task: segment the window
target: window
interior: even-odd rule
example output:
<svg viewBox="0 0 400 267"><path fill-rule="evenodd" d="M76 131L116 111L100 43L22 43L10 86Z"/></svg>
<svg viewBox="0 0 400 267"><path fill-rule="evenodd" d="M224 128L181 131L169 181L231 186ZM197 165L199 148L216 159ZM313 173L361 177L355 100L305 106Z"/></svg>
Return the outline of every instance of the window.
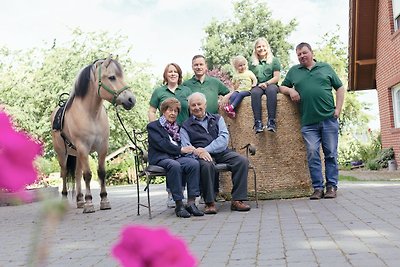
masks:
<svg viewBox="0 0 400 267"><path fill-rule="evenodd" d="M400 29L400 0L393 0L392 3L393 10L394 26L394 31L396 31Z"/></svg>
<svg viewBox="0 0 400 267"><path fill-rule="evenodd" d="M394 117L394 124L395 128L400 128L400 84L397 84L397 85L393 87L392 92L393 111Z"/></svg>

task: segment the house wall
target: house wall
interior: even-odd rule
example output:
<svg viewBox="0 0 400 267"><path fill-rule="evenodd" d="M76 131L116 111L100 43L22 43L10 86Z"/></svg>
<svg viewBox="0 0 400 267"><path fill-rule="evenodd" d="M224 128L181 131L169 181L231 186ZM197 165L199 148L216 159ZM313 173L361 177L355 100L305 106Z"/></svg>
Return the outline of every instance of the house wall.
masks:
<svg viewBox="0 0 400 267"><path fill-rule="evenodd" d="M400 30L396 32L393 32L393 19L391 3L393 1L384 0L380 0L378 10L377 44L377 57L376 80L379 104L380 123L381 127L382 143L383 148L393 147L395 152L395 156L398 163L400 163L400 128L394 128L393 110L392 101L391 88L400 82Z"/></svg>

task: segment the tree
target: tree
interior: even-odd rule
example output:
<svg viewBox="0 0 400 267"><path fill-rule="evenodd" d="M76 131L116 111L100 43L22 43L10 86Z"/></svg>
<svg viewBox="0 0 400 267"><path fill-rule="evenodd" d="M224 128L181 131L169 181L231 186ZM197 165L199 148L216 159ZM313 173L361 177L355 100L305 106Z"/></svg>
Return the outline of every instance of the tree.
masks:
<svg viewBox="0 0 400 267"><path fill-rule="evenodd" d="M41 49L35 48L24 51L12 51L6 48L0 49L0 98L1 103L14 118L19 127L27 131L37 138L41 139L45 145L45 156L50 157L54 154L52 149L50 117L51 112L57 107L60 93L68 92L72 89L77 75L82 68L92 63L97 59L104 58L111 53L115 55L120 54L119 60L124 70L125 80L137 98L136 106L131 111L121 112L121 116L129 131L135 128L144 128L146 121L146 114L148 103L152 90L151 82L152 77L147 70L148 64L134 62L129 55L133 47L124 44L128 37L112 35L106 32L97 33L93 32L85 33L78 29L74 29L72 33L72 41L64 44L59 44L55 41L46 48ZM110 151L114 150L130 141L115 116L115 111L112 105L105 103L110 119Z"/></svg>
<svg viewBox="0 0 400 267"><path fill-rule="evenodd" d="M240 55L250 58L253 48L253 44L256 39L260 37L266 37L270 44L273 52L280 60L283 68L287 68L289 63L289 51L294 47L286 41L288 36L294 30L297 25L297 21L293 19L286 25L280 21L272 19L272 14L265 3L258 0L240 0L233 3L234 8L233 19L220 22L214 19L205 29L206 36L202 48L207 59L209 68L221 68L225 70L231 70L230 65L230 61L233 56Z"/></svg>

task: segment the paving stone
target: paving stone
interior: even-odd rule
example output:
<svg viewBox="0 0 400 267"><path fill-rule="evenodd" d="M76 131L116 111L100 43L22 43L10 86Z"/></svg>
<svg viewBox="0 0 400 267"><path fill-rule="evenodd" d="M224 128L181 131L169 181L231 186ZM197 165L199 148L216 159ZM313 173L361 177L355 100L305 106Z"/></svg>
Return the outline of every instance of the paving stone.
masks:
<svg viewBox="0 0 400 267"><path fill-rule="evenodd" d="M151 185L153 219L149 221L147 208L141 208L139 217L137 211L135 186L108 187L108 195L112 206L111 210L99 211L99 189L92 189L96 212L91 214L83 214L81 210L76 209L73 201L69 199L70 207L63 219L56 227L54 234L49 237L49 253L47 261L49 266L118 266L118 262L112 258L110 252L112 247L117 241L122 227L129 224L153 227L166 227L173 233L182 238L199 261L199 266L227 267L236 266L311 267L384 266L398 266L400 259L400 182L341 182L337 199L312 201L306 198L260 201L259 207L243 213L230 211L229 202L218 203L219 212L215 215L184 219L176 217L173 209L166 208L165 203L166 198L165 185ZM44 209L45 202L41 201L17 206L0 206L0 238L1 242L0 257L0 266L26 266L31 252L32 238L37 234L43 238L39 231L43 223L40 215ZM146 194L141 194L144 202Z"/></svg>

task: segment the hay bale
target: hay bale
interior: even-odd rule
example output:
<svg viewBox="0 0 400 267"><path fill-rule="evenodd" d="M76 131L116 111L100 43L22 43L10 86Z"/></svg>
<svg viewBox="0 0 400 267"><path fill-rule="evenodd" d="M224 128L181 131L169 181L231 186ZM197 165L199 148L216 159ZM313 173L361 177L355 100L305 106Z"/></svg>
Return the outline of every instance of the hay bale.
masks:
<svg viewBox="0 0 400 267"><path fill-rule="evenodd" d="M246 150L241 148L250 143L256 145L257 151L254 156L248 156L251 163L256 169L258 190L260 199L267 199L288 198L309 196L311 192L311 184L306 157L306 149L300 131L300 116L297 104L293 103L288 96L279 93L277 105L277 133L265 131L256 135L253 128L254 120L251 105L251 97L246 97L237 110L237 114L235 119L228 118L224 112L221 112L229 128L231 140L229 145L240 154L246 155ZM229 172L221 174L220 184L221 192L229 199L232 186ZM248 187L250 196L254 195L254 186L252 173L250 170L248 178ZM262 120L264 125L266 124L267 116L265 96L263 96Z"/></svg>

